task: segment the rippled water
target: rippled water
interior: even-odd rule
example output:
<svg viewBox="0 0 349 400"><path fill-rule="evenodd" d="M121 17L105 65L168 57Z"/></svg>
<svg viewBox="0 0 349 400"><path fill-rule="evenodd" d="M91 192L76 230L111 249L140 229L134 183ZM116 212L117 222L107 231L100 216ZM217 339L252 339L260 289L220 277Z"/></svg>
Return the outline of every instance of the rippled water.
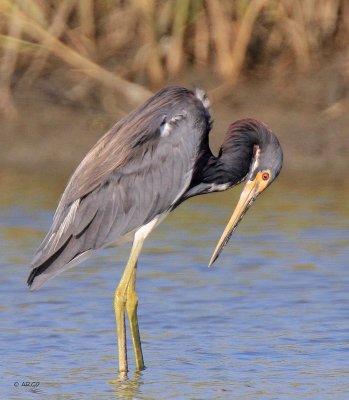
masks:
<svg viewBox="0 0 349 400"><path fill-rule="evenodd" d="M117 381L117 355L113 306L113 294L128 256L129 246L104 251L97 257L56 278L38 292L29 293L25 283L29 270L27 266L36 248L49 226L62 184L22 176L15 179L3 177L0 207L0 227L1 395L4 399L50 398L57 399L178 399L349 399L349 214L348 191L341 185L316 187L293 183L285 176L257 200L213 268L207 269L207 263L236 202L239 190L195 198L183 205L153 232L147 242L139 263L138 275L139 315L146 370L138 374L133 373L133 360L130 352L131 372L127 381ZM23 382L31 382L32 388L22 386Z"/></svg>

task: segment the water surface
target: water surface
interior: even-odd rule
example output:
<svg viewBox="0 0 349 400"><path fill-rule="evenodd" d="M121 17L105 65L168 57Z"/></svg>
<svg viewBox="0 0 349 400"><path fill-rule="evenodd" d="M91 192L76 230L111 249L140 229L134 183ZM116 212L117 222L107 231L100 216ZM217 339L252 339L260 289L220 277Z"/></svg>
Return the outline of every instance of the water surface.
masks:
<svg viewBox="0 0 349 400"><path fill-rule="evenodd" d="M286 176L260 197L246 216L221 256L211 269L207 268L208 261L237 200L240 188L221 194L198 197L185 203L153 232L147 241L139 262L137 288L140 301L139 314L146 370L135 375L133 357L130 351L130 373L127 381L117 381L117 355L113 306L113 294L128 256L129 246L102 251L98 256L52 280L38 292L30 293L25 286L30 259L50 225L58 196L64 185L63 181L53 182L44 178L18 177L3 177L0 207L0 234L1 396L6 399L48 398L61 399L293 399L347 399L349 395L349 271L348 266L349 244L349 191L342 185L316 187L289 181ZM22 382L39 382L39 386L30 388L22 386Z"/></svg>

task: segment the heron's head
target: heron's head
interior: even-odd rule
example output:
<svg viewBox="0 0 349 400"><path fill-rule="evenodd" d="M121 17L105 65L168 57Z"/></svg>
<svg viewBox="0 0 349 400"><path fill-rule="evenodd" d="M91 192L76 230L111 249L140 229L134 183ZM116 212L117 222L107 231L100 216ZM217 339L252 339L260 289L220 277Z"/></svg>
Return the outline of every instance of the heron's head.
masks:
<svg viewBox="0 0 349 400"><path fill-rule="evenodd" d="M240 170L244 170L242 174L245 185L237 205L217 245L209 264L210 267L218 257L223 248L229 240L232 234L247 211L259 195L274 181L281 171L283 160L283 154L282 149L278 140L274 133L265 125L258 121L250 119L246 119L235 122L231 125L227 133L225 142L222 147L222 151L226 150L225 157L234 155L233 162L239 165ZM223 148L225 146L231 149L229 150Z"/></svg>

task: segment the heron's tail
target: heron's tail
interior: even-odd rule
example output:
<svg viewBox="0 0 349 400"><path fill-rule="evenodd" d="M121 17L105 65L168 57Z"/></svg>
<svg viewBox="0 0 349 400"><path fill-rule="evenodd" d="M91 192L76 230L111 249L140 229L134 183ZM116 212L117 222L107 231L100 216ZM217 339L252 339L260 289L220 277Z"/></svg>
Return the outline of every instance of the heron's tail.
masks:
<svg viewBox="0 0 349 400"><path fill-rule="evenodd" d="M70 237L65 244L47 259L43 259L40 257L40 253L34 258L33 267L27 280L27 283L31 290L37 290L46 282L64 271L73 267L89 257L94 250L90 249L90 250L81 251L79 243L74 237Z"/></svg>

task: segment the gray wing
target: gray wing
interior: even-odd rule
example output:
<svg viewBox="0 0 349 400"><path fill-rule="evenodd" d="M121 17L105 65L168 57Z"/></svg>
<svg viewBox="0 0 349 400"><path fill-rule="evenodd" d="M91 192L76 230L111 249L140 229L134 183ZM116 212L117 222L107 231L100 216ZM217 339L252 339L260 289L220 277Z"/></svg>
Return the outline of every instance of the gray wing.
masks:
<svg viewBox="0 0 349 400"><path fill-rule="evenodd" d="M58 206L51 229L35 254L28 282L32 289L37 289L47 280L87 258L97 250L121 239L152 220L158 215L169 211L175 203L189 186L197 153L203 139L208 133L208 120L207 111L200 100L189 90L174 87L163 90L150 99L147 103L123 119L106 134L87 155L71 178Z"/></svg>

